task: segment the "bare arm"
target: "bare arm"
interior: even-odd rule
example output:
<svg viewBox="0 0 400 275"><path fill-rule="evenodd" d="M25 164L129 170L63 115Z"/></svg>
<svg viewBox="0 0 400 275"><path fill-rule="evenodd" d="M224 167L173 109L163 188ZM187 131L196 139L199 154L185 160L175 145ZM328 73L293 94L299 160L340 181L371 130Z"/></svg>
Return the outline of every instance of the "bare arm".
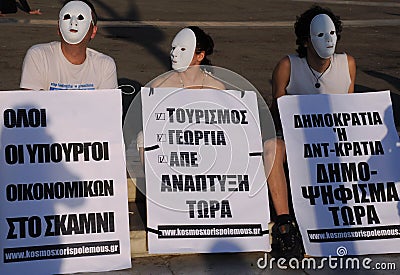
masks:
<svg viewBox="0 0 400 275"><path fill-rule="evenodd" d="M271 108L271 113L274 120L275 126L277 130L281 130L281 125L279 116L279 112L277 103L277 99L282 96L286 94L286 88L289 82L290 78L290 72L291 67L289 57L286 56L278 62L273 72L272 77L272 94L273 98Z"/></svg>
<svg viewBox="0 0 400 275"><path fill-rule="evenodd" d="M272 94L274 99L276 99L286 94L286 88L289 82L290 78L290 69L291 67L289 57L285 56L287 57L282 58L276 66L273 72L272 77Z"/></svg>
<svg viewBox="0 0 400 275"><path fill-rule="evenodd" d="M356 64L355 60L352 56L348 55L347 55L349 70L351 81L350 87L349 88L348 93L353 93L354 91L355 84L356 72Z"/></svg>
<svg viewBox="0 0 400 275"><path fill-rule="evenodd" d="M30 14L37 15L38 15L42 14L40 10L41 9L36 9L32 10L29 5L27 1L28 0L19 0L20 4L21 4L22 10Z"/></svg>

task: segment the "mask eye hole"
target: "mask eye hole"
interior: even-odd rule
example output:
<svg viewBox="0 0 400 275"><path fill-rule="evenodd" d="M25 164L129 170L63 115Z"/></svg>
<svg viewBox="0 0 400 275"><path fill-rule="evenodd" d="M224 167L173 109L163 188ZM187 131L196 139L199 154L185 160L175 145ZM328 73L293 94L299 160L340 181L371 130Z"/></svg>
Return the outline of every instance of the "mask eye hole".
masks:
<svg viewBox="0 0 400 275"><path fill-rule="evenodd" d="M322 33L318 33L317 36L319 37L323 37L324 34Z"/></svg>
<svg viewBox="0 0 400 275"><path fill-rule="evenodd" d="M67 20L71 19L71 15L69 14L65 14L63 18L63 20Z"/></svg>
<svg viewBox="0 0 400 275"><path fill-rule="evenodd" d="M181 51L185 51L187 49L185 48L181 48Z"/></svg>
<svg viewBox="0 0 400 275"><path fill-rule="evenodd" d="M79 20L84 20L84 16L81 14L76 18Z"/></svg>
<svg viewBox="0 0 400 275"><path fill-rule="evenodd" d="M331 31L330 34L330 35L334 35L335 33L335 31Z"/></svg>

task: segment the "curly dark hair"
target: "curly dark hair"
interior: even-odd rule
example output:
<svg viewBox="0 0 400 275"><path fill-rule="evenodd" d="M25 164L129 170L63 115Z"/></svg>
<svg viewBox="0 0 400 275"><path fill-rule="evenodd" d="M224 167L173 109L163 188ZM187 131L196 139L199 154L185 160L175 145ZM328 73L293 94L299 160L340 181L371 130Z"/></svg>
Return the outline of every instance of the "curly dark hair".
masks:
<svg viewBox="0 0 400 275"><path fill-rule="evenodd" d="M214 49L214 44L213 40L210 35L206 34L202 29L196 26L188 26L187 28L193 31L196 37L196 47L195 51L197 54L202 52L203 51L205 52L205 56L200 65L212 65L211 61L206 57L212 54Z"/></svg>
<svg viewBox="0 0 400 275"><path fill-rule="evenodd" d="M296 45L298 45L297 52L300 58L306 57L307 53L307 48L304 46L310 36L310 28L311 22L314 17L319 14L325 14L329 16L332 20L335 26L337 37L337 41L339 41L341 36L342 28L342 22L339 16L336 16L331 10L327 8L323 8L317 5L313 5L312 7L303 13L299 16L297 16L296 21L294 25L296 37Z"/></svg>

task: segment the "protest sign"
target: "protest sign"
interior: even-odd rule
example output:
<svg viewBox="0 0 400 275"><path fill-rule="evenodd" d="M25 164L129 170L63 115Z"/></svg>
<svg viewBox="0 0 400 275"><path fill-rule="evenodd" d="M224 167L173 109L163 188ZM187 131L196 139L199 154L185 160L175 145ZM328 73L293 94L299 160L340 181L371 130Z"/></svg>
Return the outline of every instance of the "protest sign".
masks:
<svg viewBox="0 0 400 275"><path fill-rule="evenodd" d="M126 268L130 268L130 247L128 219L125 161L121 124L121 99L119 90L100 90L96 91L4 91L0 93L0 109L2 117L0 132L0 206L0 233L1 260L0 269L2 274L57 274L78 272L103 271Z"/></svg>
<svg viewBox="0 0 400 275"><path fill-rule="evenodd" d="M398 168L399 152L398 135L394 125L389 91L380 92L358 94L328 95L284 96L278 100L286 146L292 195L295 212L299 225L307 254L314 256L378 254L383 253L398 253L400 245L399 191L400 172Z"/></svg>
<svg viewBox="0 0 400 275"><path fill-rule="evenodd" d="M218 252L265 251L270 249L267 224L269 220L269 211L265 177L262 158L262 142L256 96L256 92L225 91L208 89L142 88L143 124L145 155L145 167L148 226L149 253Z"/></svg>

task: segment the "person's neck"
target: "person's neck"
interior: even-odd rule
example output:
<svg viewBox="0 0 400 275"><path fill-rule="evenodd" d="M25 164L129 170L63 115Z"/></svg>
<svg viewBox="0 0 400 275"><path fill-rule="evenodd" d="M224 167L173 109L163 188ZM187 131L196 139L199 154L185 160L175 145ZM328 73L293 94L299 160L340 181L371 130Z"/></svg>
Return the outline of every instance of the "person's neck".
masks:
<svg viewBox="0 0 400 275"><path fill-rule="evenodd" d="M62 52L67 60L71 63L75 65L78 65L83 64L86 58L86 46L81 44L72 45L65 42L61 42L61 48Z"/></svg>
<svg viewBox="0 0 400 275"><path fill-rule="evenodd" d="M307 62L310 67L316 71L320 73L321 73L327 70L330 65L331 61L331 58L329 58L325 59L318 56L319 57L314 57L311 55L309 55L305 58L307 58Z"/></svg>
<svg viewBox="0 0 400 275"><path fill-rule="evenodd" d="M186 83L192 85L200 85L203 79L203 74L200 68L200 66L190 66L186 71L179 73L181 78L184 82L186 85Z"/></svg>

